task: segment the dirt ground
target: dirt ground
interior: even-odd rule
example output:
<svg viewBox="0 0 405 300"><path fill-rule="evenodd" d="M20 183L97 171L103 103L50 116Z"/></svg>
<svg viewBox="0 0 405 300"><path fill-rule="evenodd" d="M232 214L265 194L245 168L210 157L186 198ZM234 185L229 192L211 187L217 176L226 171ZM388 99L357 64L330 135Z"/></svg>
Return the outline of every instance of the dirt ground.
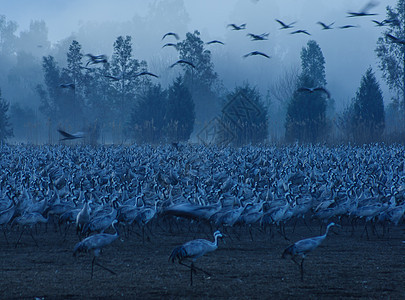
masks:
<svg viewBox="0 0 405 300"><path fill-rule="evenodd" d="M24 234L19 245L14 247L20 233L14 230L7 235L11 244L6 244L4 236L0 235L0 271L0 299L54 299L101 298L176 299L180 298L273 299L306 299L311 298L336 299L359 298L405 299L405 243L405 229L404 225L391 229L389 239L370 235L370 240L360 236L363 227L358 226L353 237L348 228L336 229L337 234L331 233L320 247L308 256L304 264L305 272L304 282L300 280L299 268L289 259L281 259L282 251L292 242L319 234L319 226L313 223L311 232L306 226L298 225L294 233L292 225L285 227L290 243L276 232L272 238L270 233L255 232L253 242L247 232L238 230L220 242L218 250L197 260L196 265L213 275L209 277L199 271L194 277L194 284L190 287L190 271L177 263L168 262L168 257L174 247L195 238L208 238L208 234L199 232L167 232L158 227L151 231L155 234L143 243L139 235L133 233L126 238L121 232L121 238L105 249L99 259L101 264L115 271L116 276L95 265L94 278L90 279L92 254L82 254L77 257L72 256L74 245L79 241L72 227L69 231L65 242L60 233L48 228L46 233L42 226L34 236L38 243L38 248L29 234Z"/></svg>

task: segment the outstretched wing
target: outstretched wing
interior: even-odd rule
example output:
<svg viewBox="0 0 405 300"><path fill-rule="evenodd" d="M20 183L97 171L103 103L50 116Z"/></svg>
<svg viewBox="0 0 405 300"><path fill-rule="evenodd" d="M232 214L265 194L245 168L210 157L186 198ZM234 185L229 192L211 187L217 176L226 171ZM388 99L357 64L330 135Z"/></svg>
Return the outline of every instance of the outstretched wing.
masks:
<svg viewBox="0 0 405 300"><path fill-rule="evenodd" d="M72 139L77 138L71 134L68 133L60 129L58 129L58 132L64 137L70 139Z"/></svg>

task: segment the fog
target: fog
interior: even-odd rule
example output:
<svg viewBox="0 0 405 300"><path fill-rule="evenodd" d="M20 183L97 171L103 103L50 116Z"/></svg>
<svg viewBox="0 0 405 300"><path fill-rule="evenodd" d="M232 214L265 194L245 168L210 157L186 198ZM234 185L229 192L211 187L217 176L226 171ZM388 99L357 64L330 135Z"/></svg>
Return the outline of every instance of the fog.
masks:
<svg viewBox="0 0 405 300"><path fill-rule="evenodd" d="M62 66L66 63L66 53L71 41L75 39L82 44L84 53L106 54L111 56L115 39L121 35L131 35L133 39L133 54L135 58L147 61L149 71L159 74L159 81L165 88L180 71L166 68L179 56L173 48L162 48L162 37L164 33L171 31L178 33L182 40L187 32L199 30L204 41L216 39L222 41L226 45L205 45L211 51L215 69L226 89L230 90L242 83L247 81L258 88L263 96L287 69L300 68L300 52L309 39L313 39L320 45L325 59L327 86L331 93L338 111L348 104L354 96L360 84L361 77L369 66L373 67L383 91L386 104L390 103L391 95L378 69L378 61L375 54L376 42L384 30L372 23L371 19L382 20L386 17L386 5L395 6L397 1L391 0L382 1L371 11L379 15L371 17L347 18L347 11L360 11L369 1L279 0L275 1L231 0L174 0L162 1L126 0L113 1L101 0L77 0L65 1L43 0L16 0L3 3L1 13L10 21L14 21L18 24L17 35L22 35L28 31L32 21L44 20L47 30L47 39L20 46L20 51L33 55L39 65L42 56L52 54ZM25 96L20 90L17 94L12 84L2 73L1 84L4 98L11 102L19 102L36 107L34 93ZM287 23L297 22L293 28L307 30L311 35L298 34L290 35L291 30L279 30L280 26L274 19L279 19ZM246 33L270 33L267 41L251 41ZM270 55L271 59L256 57L243 58L243 55L254 50L261 51ZM239 24L246 23L246 30L234 31L226 25L231 23ZM327 24L334 22L334 30L322 30L318 20ZM38 83L42 80L38 74L40 66L32 66L34 74L30 78L36 77ZM342 29L336 28L348 24L359 26L358 28Z"/></svg>

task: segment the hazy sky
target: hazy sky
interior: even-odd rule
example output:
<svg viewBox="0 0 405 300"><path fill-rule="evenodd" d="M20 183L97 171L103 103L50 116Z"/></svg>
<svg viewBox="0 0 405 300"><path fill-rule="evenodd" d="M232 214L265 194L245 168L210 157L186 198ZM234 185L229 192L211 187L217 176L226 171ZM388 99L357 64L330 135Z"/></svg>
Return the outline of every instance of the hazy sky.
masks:
<svg viewBox="0 0 405 300"><path fill-rule="evenodd" d="M374 52L377 38L381 35L382 29L375 26L371 19L383 20L385 16L385 6L396 6L396 0L382 0L371 11L379 16L356 18L346 18L347 11L358 11L370 1L356 0L169 0L154 1L146 0L1 0L2 4L0 13L19 24L19 30L28 30L30 20L45 20L49 30L49 39L53 43L63 40L74 32L86 40L78 40L91 52L97 47L101 52L111 54L114 36L133 33L135 51L153 67L155 61L168 54L167 49L161 49L161 34L178 28L183 38L187 31L200 30L203 40L218 39L225 42L225 46L210 46L216 69L228 89L246 80L259 86L262 91L266 90L285 68L300 64L300 51L309 39L315 39L320 45L325 57L328 86L338 103L348 102L354 95L359 86L361 77L370 65L374 68L382 85L383 81L377 69L377 60ZM312 36L289 34L292 30L280 30L275 18L288 22L296 21L295 28L308 30ZM358 25L359 28L343 30L342 29L322 30L318 22L330 23L335 22L335 27L349 24ZM148 18L157 10L153 26L142 28L130 28L136 25L138 19ZM177 23L170 6L161 4L165 2L175 4L173 10L183 6L185 10L182 15L187 17ZM273 57L269 60L259 57L242 58L242 55L254 50L264 51ZM249 32L257 34L270 33L268 41L253 42L245 35ZM240 32L233 31L225 26L230 23L247 23L247 30ZM103 28L91 39L80 33L98 29ZM387 89L383 86L386 97L388 99ZM160 21L166 25L159 28Z"/></svg>

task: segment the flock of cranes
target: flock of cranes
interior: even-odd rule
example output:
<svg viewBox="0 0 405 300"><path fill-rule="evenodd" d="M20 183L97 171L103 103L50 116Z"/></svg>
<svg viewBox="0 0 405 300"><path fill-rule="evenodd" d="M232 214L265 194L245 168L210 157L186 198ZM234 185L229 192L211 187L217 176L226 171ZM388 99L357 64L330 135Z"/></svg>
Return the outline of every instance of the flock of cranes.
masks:
<svg viewBox="0 0 405 300"><path fill-rule="evenodd" d="M369 11L379 4L374 1L369 1L363 8L358 11L353 11L347 12L347 18L376 16L378 15ZM289 34L303 34L311 36L311 33L304 29L293 30L297 22L292 22L288 23L279 19L274 20L281 26L279 30L292 30ZM95 55L87 53L88 61L83 69L91 70L90 67L99 64L103 64L108 62L106 55ZM180 65L187 66L193 69L198 69L196 62L180 59L169 66L170 69ZM330 93L323 87L301 87L296 91L301 92L306 91L313 92L321 91L330 99ZM385 19L381 21L373 20L372 21L378 28L392 24L399 26L399 20L394 20ZM266 41L269 37L269 33L256 34L248 32L247 35L253 41ZM270 55L262 51L255 50L241 56L245 58L256 56L271 59ZM245 23L239 25L233 23L226 26L234 31L243 31L247 29L247 24ZM391 42L404 45L405 43L404 39L396 37L389 33L385 35ZM321 25L322 30L333 30L335 22L327 23L319 21L315 24ZM180 40L180 36L174 32L168 32L163 35L161 41L165 40L169 38L174 38L176 41ZM144 71L139 73L130 75L135 77L144 76L149 76L159 78L159 76L150 72ZM105 77L114 81L118 81L124 79L124 73L117 76L111 75L104 75ZM75 88L75 83L62 83L59 87L74 90ZM207 45L225 45L225 43L219 40L213 40L205 43ZM359 27L357 25L347 24L337 27L339 29L346 29ZM162 48L168 47L172 47L178 50L178 44L169 42L163 45Z"/></svg>
<svg viewBox="0 0 405 300"><path fill-rule="evenodd" d="M41 224L61 226L61 236L74 225L80 242L71 246L75 254L84 251L93 251L92 271L95 265L113 273L110 269L100 264L97 259L100 251L118 238L118 227L125 236L137 228L141 228L143 237L158 227L171 231L189 229L203 234L217 230L214 235L215 241L196 240L185 244L173 250L170 259L185 264L185 259L191 259L190 279L197 270L209 274L194 265L195 259L216 248L218 239L225 234L232 240L246 230L252 239L259 234L265 234L269 226L273 235L278 232L282 237L289 240L286 224L294 225L298 222L305 224L312 220L322 225L329 224L324 235L298 242L286 249L283 256L304 257L324 240L333 222L342 225L346 231L354 233L355 227L361 224L363 233L389 236L389 227L403 225L405 206L405 183L404 148L400 146L371 145L362 147L342 146L334 148L318 145L277 147L211 148L195 145L167 146L116 146L95 148L87 146L13 146L3 145L0 173L0 224L3 230L5 243L9 243L9 230L19 228L19 236L15 246L23 246L21 239L24 232L29 233L36 245L40 246L35 237L36 227ZM303 259L299 267L303 277ZM115 231L114 235L109 233L111 226Z"/></svg>

